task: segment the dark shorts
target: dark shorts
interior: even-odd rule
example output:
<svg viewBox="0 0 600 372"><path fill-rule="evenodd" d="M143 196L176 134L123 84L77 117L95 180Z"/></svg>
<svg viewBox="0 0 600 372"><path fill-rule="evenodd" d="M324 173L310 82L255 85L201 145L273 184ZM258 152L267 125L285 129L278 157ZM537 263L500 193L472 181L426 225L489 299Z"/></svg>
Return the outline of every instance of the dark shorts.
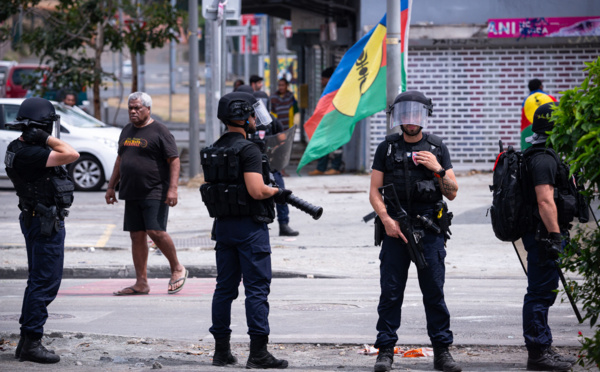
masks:
<svg viewBox="0 0 600 372"><path fill-rule="evenodd" d="M125 202L124 231L145 231L149 230L166 231L169 206L160 200L126 200Z"/></svg>

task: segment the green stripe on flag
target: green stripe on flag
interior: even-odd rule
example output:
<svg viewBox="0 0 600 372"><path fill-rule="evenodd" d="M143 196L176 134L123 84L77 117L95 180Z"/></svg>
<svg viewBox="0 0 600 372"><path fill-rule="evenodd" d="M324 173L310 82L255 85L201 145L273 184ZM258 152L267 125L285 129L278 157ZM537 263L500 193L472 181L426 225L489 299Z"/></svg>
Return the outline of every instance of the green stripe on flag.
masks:
<svg viewBox="0 0 600 372"><path fill-rule="evenodd" d="M296 172L299 173L302 167L314 160L318 159L336 150L343 145L350 141L356 122L365 118L386 108L386 73L387 67L383 66L379 71L375 80L369 89L361 98L354 116L346 116L335 110L325 115L317 127L301 159Z"/></svg>

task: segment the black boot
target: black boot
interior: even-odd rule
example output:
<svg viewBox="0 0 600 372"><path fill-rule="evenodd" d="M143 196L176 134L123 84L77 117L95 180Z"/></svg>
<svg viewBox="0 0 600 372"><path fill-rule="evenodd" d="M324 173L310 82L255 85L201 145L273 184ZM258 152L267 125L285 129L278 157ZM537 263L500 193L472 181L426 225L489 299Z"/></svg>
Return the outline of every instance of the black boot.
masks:
<svg viewBox="0 0 600 372"><path fill-rule="evenodd" d="M441 371L448 372L461 372L462 368L455 362L448 349L448 347L434 347L434 368Z"/></svg>
<svg viewBox="0 0 600 372"><path fill-rule="evenodd" d="M554 356L555 354L549 347L545 349L540 351L532 350L534 351L529 351L527 363L527 370L538 371L570 371L572 366L570 362L560 360Z"/></svg>
<svg viewBox="0 0 600 372"><path fill-rule="evenodd" d="M252 336L250 343L250 354L246 366L247 369L284 369L288 367L288 362L285 360L281 360L277 359L271 354L267 350L268 336Z"/></svg>
<svg viewBox="0 0 600 372"><path fill-rule="evenodd" d="M22 347L20 351L20 361L31 361L31 362L47 364L56 363L60 361L60 357L52 352L47 350L42 344L40 339L34 339L27 337L25 337Z"/></svg>
<svg viewBox="0 0 600 372"><path fill-rule="evenodd" d="M389 347L381 347L379 350L375 365L374 366L374 372L380 372L391 371L392 367L394 355L394 346Z"/></svg>
<svg viewBox="0 0 600 372"><path fill-rule="evenodd" d="M562 355L557 352L551 348L547 349L552 356L553 356L554 360L558 360L557 361L570 363L572 365L576 364L576 363L578 359L575 357L568 355Z"/></svg>
<svg viewBox="0 0 600 372"><path fill-rule="evenodd" d="M21 335L20 339L15 352L15 359L19 359L20 357L21 352L24 341L25 340L25 336L23 335Z"/></svg>
<svg viewBox="0 0 600 372"><path fill-rule="evenodd" d="M299 234L299 232L294 230L290 228L288 224L280 223L279 237L280 236L298 236Z"/></svg>
<svg viewBox="0 0 600 372"><path fill-rule="evenodd" d="M237 364L237 358L232 355L230 347L230 336L226 337L220 338L215 339L215 353L214 353L212 365L217 366L225 366L229 364Z"/></svg>

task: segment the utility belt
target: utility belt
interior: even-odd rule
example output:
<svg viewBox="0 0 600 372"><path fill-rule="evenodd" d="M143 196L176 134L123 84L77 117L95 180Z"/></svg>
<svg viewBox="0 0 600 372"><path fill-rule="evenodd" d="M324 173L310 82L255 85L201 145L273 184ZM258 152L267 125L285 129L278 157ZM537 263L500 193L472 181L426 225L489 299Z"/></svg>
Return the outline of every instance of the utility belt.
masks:
<svg viewBox="0 0 600 372"><path fill-rule="evenodd" d="M62 222L69 215L69 211L66 209L53 206L48 207L38 202L33 208L28 208L26 207L22 208L22 214L25 226L30 227L33 216L39 218L40 222L40 233L45 236L50 236L55 232L57 232L63 228Z"/></svg>

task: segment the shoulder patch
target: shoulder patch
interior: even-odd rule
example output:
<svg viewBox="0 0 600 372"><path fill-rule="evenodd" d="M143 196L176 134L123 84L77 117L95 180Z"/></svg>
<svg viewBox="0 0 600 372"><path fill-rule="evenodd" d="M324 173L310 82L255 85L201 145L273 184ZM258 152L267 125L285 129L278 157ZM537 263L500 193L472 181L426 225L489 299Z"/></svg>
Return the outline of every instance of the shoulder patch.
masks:
<svg viewBox="0 0 600 372"><path fill-rule="evenodd" d="M15 156L15 153L10 151L7 151L5 156L5 160L4 162L6 167L9 168L13 168L13 164Z"/></svg>

